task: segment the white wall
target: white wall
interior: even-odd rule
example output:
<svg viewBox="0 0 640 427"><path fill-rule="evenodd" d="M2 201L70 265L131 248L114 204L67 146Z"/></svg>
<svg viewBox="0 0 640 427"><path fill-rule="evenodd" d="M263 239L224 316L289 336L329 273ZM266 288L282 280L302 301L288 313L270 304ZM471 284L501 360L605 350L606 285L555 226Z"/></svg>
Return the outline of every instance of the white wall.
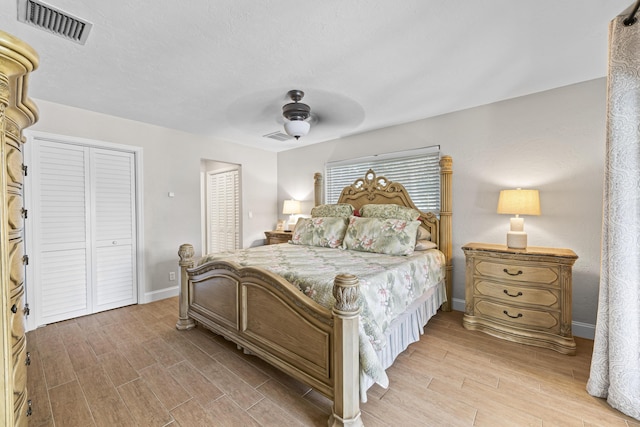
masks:
<svg viewBox="0 0 640 427"><path fill-rule="evenodd" d="M505 243L510 217L496 214L499 189L522 187L540 189L542 216L525 218L525 228L529 237L529 245L570 248L580 256L573 269L573 307L574 335L589 336L596 319L600 261L600 245L605 144L606 83L604 78L583 83L432 118L279 153L278 158L278 204L290 196L305 197L310 208L313 198L313 173L323 171L325 162L440 144L442 153L453 156L453 279L454 309L464 310L464 254L460 248L467 242Z"/></svg>
<svg viewBox="0 0 640 427"><path fill-rule="evenodd" d="M169 271L178 272L178 247L185 242L193 244L197 255L202 252L200 174L201 158L242 165L243 246L247 247L263 244L265 230L273 229L278 214L275 202L277 195L277 154L222 141L209 139L169 129L34 99L40 111L39 121L29 129L44 132L141 147L143 151L144 208L145 292L148 301L176 294L177 281L169 281ZM176 197L168 198L168 192L173 192ZM249 211L253 214L250 220Z"/></svg>

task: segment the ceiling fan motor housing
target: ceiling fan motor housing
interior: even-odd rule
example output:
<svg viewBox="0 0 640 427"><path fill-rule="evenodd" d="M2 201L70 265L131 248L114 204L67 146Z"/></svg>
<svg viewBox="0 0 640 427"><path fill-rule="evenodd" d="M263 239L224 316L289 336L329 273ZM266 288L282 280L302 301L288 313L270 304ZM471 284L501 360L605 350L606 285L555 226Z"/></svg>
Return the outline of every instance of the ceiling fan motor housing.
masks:
<svg viewBox="0 0 640 427"><path fill-rule="evenodd" d="M283 112L283 116L287 119L292 121L297 120L307 120L310 116L310 107L306 104L299 102L304 96L304 92L299 90L290 90L287 95L295 102L286 104L282 108Z"/></svg>

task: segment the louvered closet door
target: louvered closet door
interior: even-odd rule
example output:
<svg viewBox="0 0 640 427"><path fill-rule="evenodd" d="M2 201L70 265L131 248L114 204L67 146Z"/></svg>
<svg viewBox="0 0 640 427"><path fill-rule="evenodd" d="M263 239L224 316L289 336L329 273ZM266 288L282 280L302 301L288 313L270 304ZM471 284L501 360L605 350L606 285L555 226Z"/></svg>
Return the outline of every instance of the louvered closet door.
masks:
<svg viewBox="0 0 640 427"><path fill-rule="evenodd" d="M34 148L34 248L34 271L36 302L35 312L38 325L45 324L136 303L137 293L135 254L135 184L134 157L131 153L39 140Z"/></svg>
<svg viewBox="0 0 640 427"><path fill-rule="evenodd" d="M33 219L37 251L33 256L36 297L36 306L33 311L41 325L91 313L90 289L86 286L90 281L91 254L90 250L89 205L90 196L87 178L89 163L89 149L84 147L41 141L34 153L34 194L37 200Z"/></svg>
<svg viewBox="0 0 640 427"><path fill-rule="evenodd" d="M92 205L94 232L94 257L93 280L94 286L93 303L93 311L97 312L136 303L135 270L135 232L134 161L133 154L111 150L91 149Z"/></svg>

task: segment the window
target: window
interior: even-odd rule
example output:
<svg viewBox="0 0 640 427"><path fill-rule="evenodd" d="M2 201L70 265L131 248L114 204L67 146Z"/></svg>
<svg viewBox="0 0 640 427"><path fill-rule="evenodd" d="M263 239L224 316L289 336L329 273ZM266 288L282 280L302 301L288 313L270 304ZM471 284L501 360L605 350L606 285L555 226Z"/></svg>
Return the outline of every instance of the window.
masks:
<svg viewBox="0 0 640 427"><path fill-rule="evenodd" d="M336 162L328 162L325 169L326 185L325 189L326 203L337 203L342 189L351 184L357 179L362 178L369 169L373 169L377 176L383 176L392 181L401 183L406 189L419 210L438 213L440 208L440 169L439 165L440 157L439 146L433 146L424 148L365 157Z"/></svg>

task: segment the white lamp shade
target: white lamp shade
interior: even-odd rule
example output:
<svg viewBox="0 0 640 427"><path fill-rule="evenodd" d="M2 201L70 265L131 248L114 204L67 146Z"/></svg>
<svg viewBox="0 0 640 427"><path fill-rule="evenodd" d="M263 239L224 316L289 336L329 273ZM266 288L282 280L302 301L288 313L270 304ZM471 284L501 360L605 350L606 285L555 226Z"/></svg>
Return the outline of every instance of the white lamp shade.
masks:
<svg viewBox="0 0 640 427"><path fill-rule="evenodd" d="M310 123L306 121L302 120L292 120L284 122L284 127L285 131L288 135L293 136L297 138L307 135L310 129Z"/></svg>
<svg viewBox="0 0 640 427"><path fill-rule="evenodd" d="M301 212L300 202L296 200L286 200L284 201L283 210L283 214L290 214L288 215L300 214Z"/></svg>
<svg viewBox="0 0 640 427"><path fill-rule="evenodd" d="M541 215L539 195L538 190L530 190L517 189L513 190L501 190L498 203L497 213L502 214L529 215Z"/></svg>

